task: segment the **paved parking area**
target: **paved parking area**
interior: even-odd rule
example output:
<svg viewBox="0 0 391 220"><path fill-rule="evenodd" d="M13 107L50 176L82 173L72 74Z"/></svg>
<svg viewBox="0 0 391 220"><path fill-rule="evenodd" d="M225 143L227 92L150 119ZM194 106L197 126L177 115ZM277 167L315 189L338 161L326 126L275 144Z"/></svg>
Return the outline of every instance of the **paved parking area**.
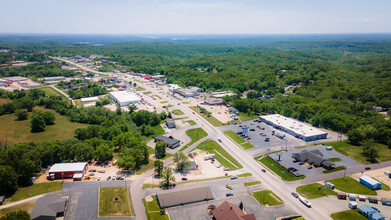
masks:
<svg viewBox="0 0 391 220"><path fill-rule="evenodd" d="M178 207L173 207L168 209L168 213L171 220L182 220L186 215L186 219L195 220L200 220L211 219L211 217L208 213L207 208L210 205L220 206L225 200L236 205L239 206L240 202L242 202L244 208L247 213L254 213L256 219L270 220L274 220L279 217L293 215L298 214L286 205L283 205L271 207L262 207L252 196L246 195L240 195L242 196L228 198L219 200L213 200L206 202L191 204Z"/></svg>
<svg viewBox="0 0 391 220"><path fill-rule="evenodd" d="M297 148L288 149L288 152L281 152L268 155L276 160L278 160L279 155L281 155L280 160L282 161L279 163L285 167L293 167L297 169L301 173L307 177L322 175L322 173L325 169L321 167L313 168L308 170L308 164L299 165L299 163L293 163L292 153L298 153L304 150L310 151L313 150L318 150L324 155L323 157L327 159L330 158L340 158L343 160L341 161L334 162L336 167L341 166L350 167L360 165L359 163L335 151L336 150L329 151L325 150L326 146L316 145L317 146L312 146L304 148L296 149Z"/></svg>

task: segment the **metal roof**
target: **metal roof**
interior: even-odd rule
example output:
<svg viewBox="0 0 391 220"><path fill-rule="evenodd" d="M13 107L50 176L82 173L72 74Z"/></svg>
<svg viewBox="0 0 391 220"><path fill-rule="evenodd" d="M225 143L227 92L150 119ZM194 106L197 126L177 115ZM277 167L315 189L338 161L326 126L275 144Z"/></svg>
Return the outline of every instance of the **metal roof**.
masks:
<svg viewBox="0 0 391 220"><path fill-rule="evenodd" d="M31 213L31 219L33 220L37 218L45 216L50 218L50 217L55 219L57 215L57 213L61 213L65 211L65 208L67 200L66 198L61 198L61 197L57 195L50 194L37 200Z"/></svg>
<svg viewBox="0 0 391 220"><path fill-rule="evenodd" d="M193 188L180 189L176 189L161 191L157 193L157 197L161 208L169 207L178 205L191 203L200 201L204 201L206 199L214 199L214 198L208 185L203 187Z"/></svg>
<svg viewBox="0 0 391 220"><path fill-rule="evenodd" d="M382 184L380 182L368 176L364 175L360 177L360 180L362 180L372 185Z"/></svg>
<svg viewBox="0 0 391 220"><path fill-rule="evenodd" d="M162 141L166 143L168 145L173 145L181 141L176 139L171 139L171 138L160 135L153 138L158 141Z"/></svg>
<svg viewBox="0 0 391 220"><path fill-rule="evenodd" d="M55 164L50 168L49 173L56 172L74 172L76 171L83 172L84 168L87 164L87 162L80 162L76 163L59 163Z"/></svg>
<svg viewBox="0 0 391 220"><path fill-rule="evenodd" d="M362 205L358 207L361 212L363 212L367 214L371 213L372 212L376 212L376 210L367 205Z"/></svg>

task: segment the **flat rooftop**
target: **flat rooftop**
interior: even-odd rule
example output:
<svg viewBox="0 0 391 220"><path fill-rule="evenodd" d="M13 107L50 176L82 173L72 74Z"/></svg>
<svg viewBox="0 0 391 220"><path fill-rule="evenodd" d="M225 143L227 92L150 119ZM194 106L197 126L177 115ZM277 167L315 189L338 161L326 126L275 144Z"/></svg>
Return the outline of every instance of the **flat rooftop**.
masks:
<svg viewBox="0 0 391 220"><path fill-rule="evenodd" d="M117 101L120 102L140 102L142 100L140 96L133 92L124 91L120 91L118 92L110 92L110 95L114 96Z"/></svg>
<svg viewBox="0 0 391 220"><path fill-rule="evenodd" d="M310 136L326 134L328 133L321 130L307 124L303 122L277 114L273 114L271 115L260 116L260 118L262 118L274 124L296 132L298 134L305 136Z"/></svg>
<svg viewBox="0 0 391 220"><path fill-rule="evenodd" d="M59 163L55 164L50 168L49 173L52 172L67 172L78 171L82 171L87 164L87 162L79 162L77 163Z"/></svg>

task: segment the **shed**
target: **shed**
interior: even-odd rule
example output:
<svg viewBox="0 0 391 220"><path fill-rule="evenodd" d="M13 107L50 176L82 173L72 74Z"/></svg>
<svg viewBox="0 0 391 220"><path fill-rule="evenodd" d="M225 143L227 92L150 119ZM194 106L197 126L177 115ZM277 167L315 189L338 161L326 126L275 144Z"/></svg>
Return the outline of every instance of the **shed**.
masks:
<svg viewBox="0 0 391 220"><path fill-rule="evenodd" d="M378 181L368 176L364 175L359 178L360 182L361 183L369 188L373 190L380 189L381 189L381 183Z"/></svg>
<svg viewBox="0 0 391 220"><path fill-rule="evenodd" d="M358 195L359 201L364 201L365 203L366 200L366 196L362 195Z"/></svg>
<svg viewBox="0 0 391 220"><path fill-rule="evenodd" d="M334 189L335 187L335 185L329 182L327 182L326 181L325 186L331 189Z"/></svg>
<svg viewBox="0 0 391 220"><path fill-rule="evenodd" d="M99 101L99 98L97 97L84 97L86 98L81 98L80 101L83 102L92 102L95 101L93 102Z"/></svg>
<svg viewBox="0 0 391 220"><path fill-rule="evenodd" d="M381 202L383 206L384 205L391 206L391 199L383 198L381 198Z"/></svg>
<svg viewBox="0 0 391 220"><path fill-rule="evenodd" d="M350 201L356 201L356 196L357 198L356 194L353 194L349 193L349 197L348 195Z"/></svg>
<svg viewBox="0 0 391 220"><path fill-rule="evenodd" d="M159 204L161 208L165 208L169 207L198 202L202 202L201 201L214 199L213 195L208 185L203 187L192 188L180 189L174 189L163 191L157 192L156 197Z"/></svg>
<svg viewBox="0 0 391 220"><path fill-rule="evenodd" d="M368 197L368 201L371 203L376 203L377 205L378 201L378 198L376 197Z"/></svg>
<svg viewBox="0 0 391 220"><path fill-rule="evenodd" d="M75 173L73 176L73 180L76 181L81 181L83 177L83 173Z"/></svg>
<svg viewBox="0 0 391 220"><path fill-rule="evenodd" d="M360 213L366 217L369 217L369 215L377 212L376 210L371 207L367 205L360 205L362 206L358 207Z"/></svg>
<svg viewBox="0 0 391 220"><path fill-rule="evenodd" d="M348 207L351 209L357 209L357 202L349 202Z"/></svg>
<svg viewBox="0 0 391 220"><path fill-rule="evenodd" d="M346 193L337 193L337 198L339 199L346 200L347 197Z"/></svg>

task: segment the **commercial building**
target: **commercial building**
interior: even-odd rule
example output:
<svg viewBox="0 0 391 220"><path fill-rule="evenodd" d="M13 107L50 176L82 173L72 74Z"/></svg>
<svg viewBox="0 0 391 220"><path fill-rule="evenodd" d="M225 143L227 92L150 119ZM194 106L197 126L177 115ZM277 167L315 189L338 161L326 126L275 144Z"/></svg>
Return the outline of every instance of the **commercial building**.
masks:
<svg viewBox="0 0 391 220"><path fill-rule="evenodd" d="M368 176L364 175L359 178L360 182L361 183L369 188L373 190L381 189L381 183L378 181Z"/></svg>
<svg viewBox="0 0 391 220"><path fill-rule="evenodd" d="M235 93L228 91L230 92L217 92L211 93L211 96L217 98L221 98L225 96L231 96L235 95Z"/></svg>
<svg viewBox="0 0 391 220"><path fill-rule="evenodd" d="M154 138L155 142L161 141L166 143L167 147L171 148L175 148L180 146L180 140L175 139L167 137L160 135L155 137Z"/></svg>
<svg viewBox="0 0 391 220"><path fill-rule="evenodd" d="M178 189L173 189L164 191L160 191L156 194L156 198L161 208L165 208L175 206L187 204L204 201L205 200L210 200L214 199L214 198L209 187L210 186L203 186L205 187Z"/></svg>
<svg viewBox="0 0 391 220"><path fill-rule="evenodd" d="M328 160L324 158L323 159L323 154L318 150L306 151L308 150L304 150L299 153L292 153L292 159L293 157L296 161L305 162L306 162L310 164L316 163L317 165L325 168L326 169L331 169L335 168L335 164L332 163Z"/></svg>
<svg viewBox="0 0 391 220"><path fill-rule="evenodd" d="M86 162L79 162L77 163L58 163L53 165L48 172L47 179L51 179L74 178L75 177L77 181L79 177L80 179L80 174L82 174L82 178L87 171L88 167L88 163ZM74 175L77 174L79 175Z"/></svg>
<svg viewBox="0 0 391 220"><path fill-rule="evenodd" d="M306 141L312 141L322 139L326 139L328 133L309 125L297 120L290 118L277 114L273 114L271 115L261 116L259 117L261 121L274 127L303 140Z"/></svg>
<svg viewBox="0 0 391 220"><path fill-rule="evenodd" d="M165 84L165 83L159 80L155 81L155 84L158 86L164 86Z"/></svg>
<svg viewBox="0 0 391 220"><path fill-rule="evenodd" d="M67 79L64 77L46 77L42 79L46 82L64 81Z"/></svg>
<svg viewBox="0 0 391 220"><path fill-rule="evenodd" d="M254 214L247 214L242 211L239 207L227 201L226 201L216 208L217 209L212 210L212 214L214 219L219 220L235 219L236 220L254 220L256 219Z"/></svg>
<svg viewBox="0 0 391 220"><path fill-rule="evenodd" d="M121 91L117 92L111 92L109 93L109 97L120 105L121 107L126 106L127 106L134 103L138 103L142 101L142 98L135 93L126 91Z"/></svg>
<svg viewBox="0 0 391 220"><path fill-rule="evenodd" d="M204 104L211 105L223 105L224 103L225 102L221 99L219 98L210 98L206 100L205 99Z"/></svg>
<svg viewBox="0 0 391 220"><path fill-rule="evenodd" d="M56 220L57 217L63 217L66 209L67 202L67 198L62 198L58 195L50 194L38 199L35 204L31 213L31 219L34 220Z"/></svg>
<svg viewBox="0 0 391 220"><path fill-rule="evenodd" d="M84 102L94 102L99 101L99 98L97 97L84 97L86 98L81 98L81 100L79 101Z"/></svg>
<svg viewBox="0 0 391 220"><path fill-rule="evenodd" d="M25 77L16 76L12 76L14 77L5 77L4 79L8 81L15 82L19 82L26 81L29 79Z"/></svg>
<svg viewBox="0 0 391 220"><path fill-rule="evenodd" d="M169 118L167 118L166 120L165 118L165 123L168 129L169 128L175 128L176 127L175 122L173 119Z"/></svg>

